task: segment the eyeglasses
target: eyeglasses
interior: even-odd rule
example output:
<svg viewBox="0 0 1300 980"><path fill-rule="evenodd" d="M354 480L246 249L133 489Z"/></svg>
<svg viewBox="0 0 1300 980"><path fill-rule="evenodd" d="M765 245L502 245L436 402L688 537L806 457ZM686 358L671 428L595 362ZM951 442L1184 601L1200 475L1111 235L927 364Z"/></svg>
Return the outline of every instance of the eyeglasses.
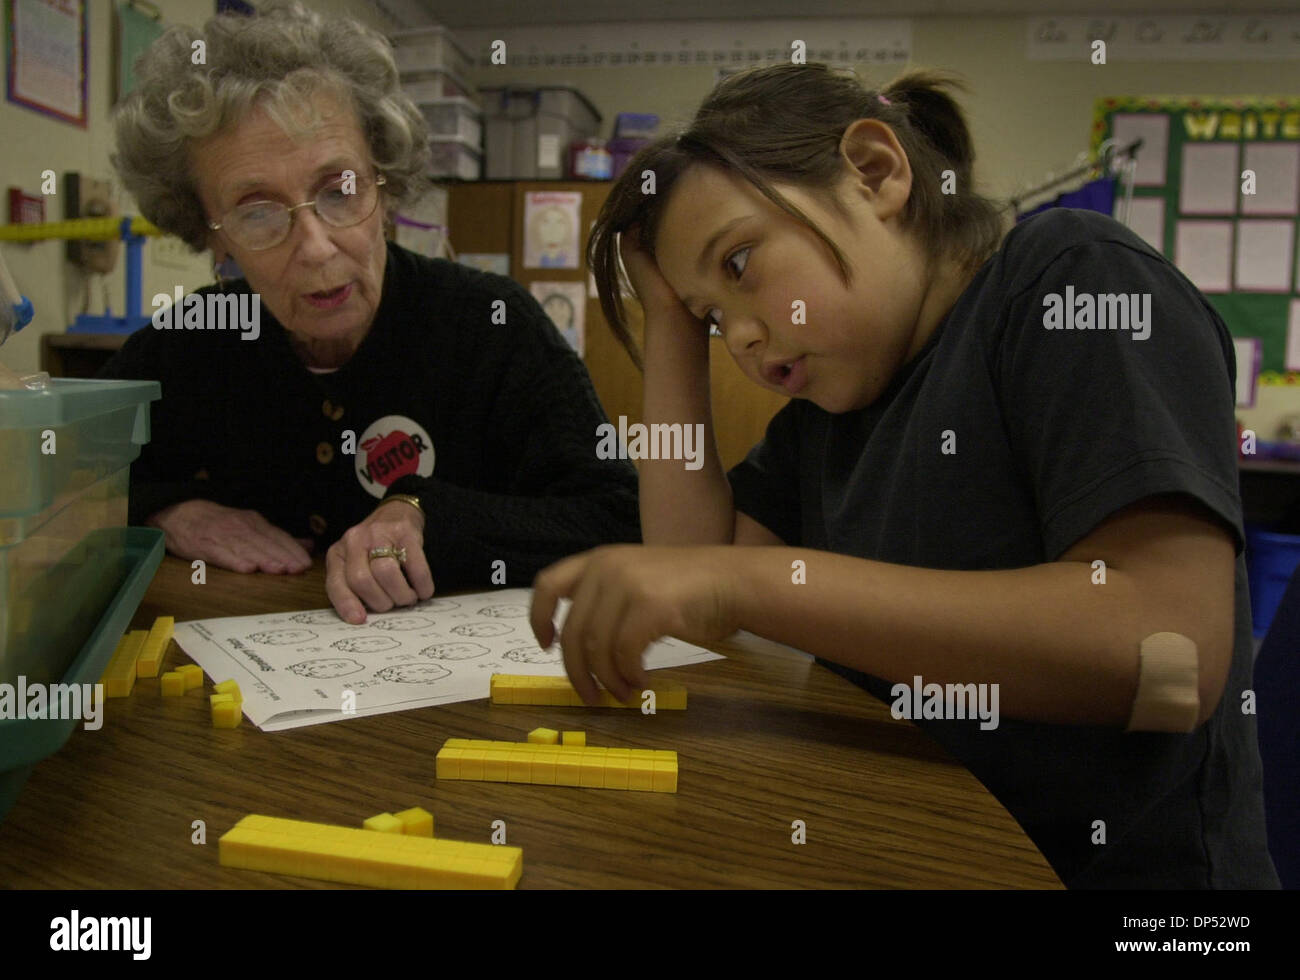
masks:
<svg viewBox="0 0 1300 980"><path fill-rule="evenodd" d="M320 190L315 199L289 207L274 201L258 201L238 206L225 214L220 222L209 222L210 230L224 230L234 243L251 251L258 251L275 247L288 237L296 210L310 206L321 220L331 227L344 228L357 225L373 215L378 201L378 187L385 183L384 175L377 175L373 180L361 177L333 179Z"/></svg>

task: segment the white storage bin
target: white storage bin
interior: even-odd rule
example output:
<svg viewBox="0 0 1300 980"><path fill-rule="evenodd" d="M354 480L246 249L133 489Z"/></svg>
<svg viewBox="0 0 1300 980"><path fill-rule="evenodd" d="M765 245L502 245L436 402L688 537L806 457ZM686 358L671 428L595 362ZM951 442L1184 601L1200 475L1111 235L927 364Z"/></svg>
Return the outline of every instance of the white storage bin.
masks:
<svg viewBox="0 0 1300 980"><path fill-rule="evenodd" d="M430 142L432 153L431 176L464 180L480 180L481 154L477 148L459 140L447 140L434 138Z"/></svg>
<svg viewBox="0 0 1300 980"><path fill-rule="evenodd" d="M484 87L482 91L486 134L486 179L552 179L566 177L570 144L576 140L596 136L602 117L588 99L575 89L567 86L512 86Z"/></svg>
<svg viewBox="0 0 1300 980"><path fill-rule="evenodd" d="M430 126L432 138L455 139L476 147L482 147L482 113L472 101L464 98L456 98L418 104Z"/></svg>
<svg viewBox="0 0 1300 980"><path fill-rule="evenodd" d="M390 36L394 45L394 55L399 72L441 70L464 78L473 66L473 59L454 40L445 27L431 27L395 32Z"/></svg>
<svg viewBox="0 0 1300 980"><path fill-rule="evenodd" d="M436 70L400 74L399 78L403 92L413 101L418 104L456 98L464 98L476 103L477 99L477 91L458 77L443 71Z"/></svg>

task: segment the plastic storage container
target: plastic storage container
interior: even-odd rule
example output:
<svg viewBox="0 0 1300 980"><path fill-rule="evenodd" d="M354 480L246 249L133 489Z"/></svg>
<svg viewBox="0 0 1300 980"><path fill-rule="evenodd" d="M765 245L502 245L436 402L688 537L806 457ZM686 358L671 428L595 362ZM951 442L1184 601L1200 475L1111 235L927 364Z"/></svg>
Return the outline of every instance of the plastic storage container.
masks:
<svg viewBox="0 0 1300 980"><path fill-rule="evenodd" d="M1279 534L1255 525L1248 525L1246 529L1247 537L1247 562L1254 636L1261 637L1266 634L1291 577L1300 565L1300 535Z"/></svg>
<svg viewBox="0 0 1300 980"><path fill-rule="evenodd" d="M473 102L476 97L475 89L459 77L442 71L435 71L404 73L400 76L400 82L403 92L418 105L445 99L464 98Z"/></svg>
<svg viewBox="0 0 1300 980"><path fill-rule="evenodd" d="M394 45L394 56L399 73L438 70L465 77L473 66L473 59L453 38L445 27L430 27L395 32L389 35Z"/></svg>
<svg viewBox="0 0 1300 980"><path fill-rule="evenodd" d="M56 379L40 391L0 391L0 458L7 464L0 472L0 683L12 683L19 674L45 683L59 678L85 638L63 642L71 610L90 607L65 587L66 559L92 531L126 524L130 465L149 435L149 403L160 397L160 384L150 381L103 381Z"/></svg>
<svg viewBox="0 0 1300 980"><path fill-rule="evenodd" d="M597 135L602 118L591 102L575 89L566 86L544 87L506 86L481 89L486 132L485 149L486 179L556 179L565 177L568 149L572 142Z"/></svg>
<svg viewBox="0 0 1300 980"><path fill-rule="evenodd" d="M96 683L163 553L160 530L126 530L130 465L149 436L149 404L160 397L160 384L152 381L103 381L55 379L42 391L0 391L0 577L0 685ZM78 719L0 719L0 814L12 803L32 762L62 745ZM123 590L143 574L138 590Z"/></svg>
<svg viewBox="0 0 1300 980"><path fill-rule="evenodd" d="M652 141L644 138L620 137L609 140L607 145L612 157L612 164L613 176L616 178L621 175L637 152Z"/></svg>
<svg viewBox="0 0 1300 980"><path fill-rule="evenodd" d="M430 143L432 154L429 176L465 180L476 180L480 179L481 155L477 148L458 140L432 139Z"/></svg>
<svg viewBox="0 0 1300 980"><path fill-rule="evenodd" d="M618 114L615 121L614 134L614 139L651 139L655 136L659 123L659 116L651 114L623 112Z"/></svg>
<svg viewBox="0 0 1300 980"><path fill-rule="evenodd" d="M458 140L477 148L482 148L482 113L471 100L463 98L437 100L418 105L430 126L432 138Z"/></svg>
<svg viewBox="0 0 1300 980"><path fill-rule="evenodd" d="M585 179L608 180L613 176L613 159L605 141L597 138L585 138L571 144L570 151L569 174L576 179Z"/></svg>
<svg viewBox="0 0 1300 980"><path fill-rule="evenodd" d="M65 557L58 575L45 578L40 587L49 593L43 601L68 619L61 625L62 635L46 637L45 646L61 655L66 647L73 651L70 663L56 681L61 685L93 685L100 680L119 639L126 631L164 555L164 533L154 528L112 528L93 532ZM86 723L84 717L0 718L0 820L10 810L35 764L60 749L75 728ZM85 633L81 640L72 645L76 636Z"/></svg>

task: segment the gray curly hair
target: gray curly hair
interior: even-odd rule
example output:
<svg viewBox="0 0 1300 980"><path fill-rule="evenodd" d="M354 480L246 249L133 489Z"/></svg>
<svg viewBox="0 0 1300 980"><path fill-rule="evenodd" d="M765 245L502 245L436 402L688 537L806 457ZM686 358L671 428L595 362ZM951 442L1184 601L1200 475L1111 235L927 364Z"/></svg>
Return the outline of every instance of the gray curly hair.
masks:
<svg viewBox="0 0 1300 980"><path fill-rule="evenodd" d="M373 165L386 176L385 192L390 202L403 205L420 197L430 187L425 177L430 159L428 124L410 99L402 93L389 41L383 35L349 18L321 16L294 0L269 4L258 17L222 15L209 19L202 33L181 25L170 27L135 64L136 88L113 114L117 151L110 157L126 189L135 197L141 214L167 233L178 236L197 252L207 248L208 227L189 162L192 144L237 123L258 104L294 138L307 138L320 116L310 97L320 92L335 95L354 110L369 147ZM194 43L204 41L206 64L193 65Z"/></svg>

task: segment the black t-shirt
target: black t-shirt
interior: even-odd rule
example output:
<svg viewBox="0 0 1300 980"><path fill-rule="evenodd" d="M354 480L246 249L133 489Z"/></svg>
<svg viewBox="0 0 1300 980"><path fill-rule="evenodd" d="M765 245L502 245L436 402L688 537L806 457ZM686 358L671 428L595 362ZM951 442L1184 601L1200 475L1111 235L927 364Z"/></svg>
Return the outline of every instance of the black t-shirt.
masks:
<svg viewBox="0 0 1300 980"><path fill-rule="evenodd" d="M350 360L334 373L312 373L295 354L288 334L264 306L258 339L244 340L236 330L140 329L100 374L107 377L161 380L163 397L153 405L151 436L131 470L131 520L137 524L172 503L198 498L256 511L289 533L317 541L317 556L393 492L418 494L426 514L425 549L439 590L500 584L529 584L537 571L562 557L603 543L640 540L635 469L626 461L596 458L597 428L607 421L583 364L526 290L510 279L417 255L390 242L380 304L371 330ZM225 292L249 294L248 282L238 279Z"/></svg>
<svg viewBox="0 0 1300 980"><path fill-rule="evenodd" d="M1093 212L1057 209L1019 225L975 277L922 351L898 372L885 393L866 409L834 415L795 399L773 418L764 440L729 475L737 507L788 543L897 564L948 570L1011 569L1052 562L1119 509L1154 494L1189 494L1216 514L1236 539L1235 642L1228 682L1213 718L1190 734L1128 733L1118 728L1043 724L1004 719L994 731L981 730L978 721L920 721L921 725L984 783L1020 823L1068 887L1279 887L1266 850L1255 718L1242 712L1242 692L1251 687L1252 643L1236 465L1232 344L1222 320L1185 277L1125 227ZM1114 328L1119 302L1099 299L1087 329L1047 329L1045 316L1071 302L1083 327L1084 294L1129 295L1129 320ZM827 663L886 702L896 678L885 680ZM1105 844L1094 843L1094 821L1105 821ZM1108 329L1095 329L1103 305Z"/></svg>

